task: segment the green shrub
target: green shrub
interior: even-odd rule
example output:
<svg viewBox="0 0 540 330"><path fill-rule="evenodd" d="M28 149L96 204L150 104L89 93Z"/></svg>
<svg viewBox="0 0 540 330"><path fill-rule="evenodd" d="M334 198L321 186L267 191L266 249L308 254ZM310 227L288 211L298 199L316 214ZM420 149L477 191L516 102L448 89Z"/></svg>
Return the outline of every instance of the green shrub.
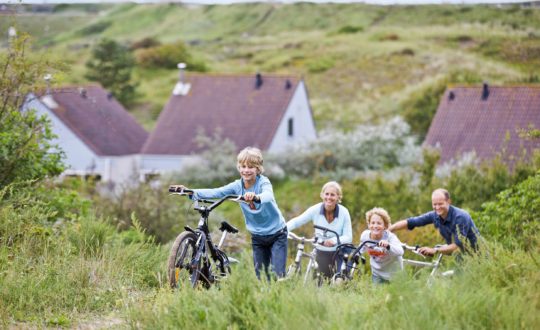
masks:
<svg viewBox="0 0 540 330"><path fill-rule="evenodd" d="M365 29L361 26L345 25L340 28L337 33L340 34L352 34L356 33L361 32Z"/></svg>
<svg viewBox="0 0 540 330"><path fill-rule="evenodd" d="M482 211L476 213L477 223L482 234L492 240L499 242L508 248L519 248L532 251L537 252L540 245L540 172L539 172L516 185L499 193L496 201L488 202L482 205Z"/></svg>
<svg viewBox="0 0 540 330"><path fill-rule="evenodd" d="M82 37L100 33L104 31L112 25L112 21L107 21L103 20L105 21L100 21L89 25L82 28L77 31L77 34Z"/></svg>
<svg viewBox="0 0 540 330"><path fill-rule="evenodd" d="M308 61L307 66L309 72L314 73L319 73L324 72L334 67L335 63L333 59L326 57L327 58L322 57L324 58L319 58Z"/></svg>
<svg viewBox="0 0 540 330"><path fill-rule="evenodd" d="M187 64L187 69L191 71L206 71L207 69L205 64L200 60L194 59L188 50L186 45L182 41L171 44L166 44L143 49L138 49L135 54L138 64L143 67L150 68L170 68L168 69L176 68L178 63L182 62Z"/></svg>

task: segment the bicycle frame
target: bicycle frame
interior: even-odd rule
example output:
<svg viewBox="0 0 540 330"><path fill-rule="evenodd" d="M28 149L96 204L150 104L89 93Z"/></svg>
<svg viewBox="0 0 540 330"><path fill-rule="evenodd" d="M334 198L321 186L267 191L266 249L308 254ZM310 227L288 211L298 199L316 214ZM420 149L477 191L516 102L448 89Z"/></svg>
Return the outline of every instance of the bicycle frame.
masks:
<svg viewBox="0 0 540 330"><path fill-rule="evenodd" d="M439 269L443 255L440 251L434 258L431 262L402 258L404 265L410 265L416 267L427 267L432 269L428 278L428 286L431 286L434 279ZM419 251L420 245L412 246L406 244L402 244L403 249L406 251L410 251L426 259L426 256L422 255ZM454 274L453 270L451 270L440 274L443 276L450 276ZM436 245L435 248L442 246L440 245Z"/></svg>
<svg viewBox="0 0 540 330"><path fill-rule="evenodd" d="M196 237L195 248L196 252L189 264L189 268L191 271L191 278L192 286L196 285L198 277L202 276L206 285L209 286L215 282L217 274L212 274L211 267L213 263L220 263L220 275L225 275L224 272L229 268L230 260L221 249L228 233L237 233L238 230L223 220L220 228L222 235L218 245L214 245L208 226L208 219L211 211L220 205L226 200L238 202L243 202L242 196L232 195L227 195L218 200L207 200L203 199L194 201L194 209L198 211L201 216L199 220L197 228L193 229L189 226L184 226L185 231L193 233ZM169 193L184 196L192 194L193 190L184 189L180 191L170 187Z"/></svg>
<svg viewBox="0 0 540 330"><path fill-rule="evenodd" d="M318 271L319 267L317 260L317 245L323 246L323 242L320 237L316 236L312 238L301 237L291 232L288 233L288 238L297 241L297 251L295 257L294 264L290 266L287 275L288 278L301 273L301 261L303 257L309 259L303 281L306 285L312 271L315 272L319 283L321 275ZM314 225L315 228L323 231L323 236L328 232L333 233L337 239L338 243L337 245L340 246L340 239L338 233L325 227ZM310 243L314 249L309 253L305 252L305 243Z"/></svg>

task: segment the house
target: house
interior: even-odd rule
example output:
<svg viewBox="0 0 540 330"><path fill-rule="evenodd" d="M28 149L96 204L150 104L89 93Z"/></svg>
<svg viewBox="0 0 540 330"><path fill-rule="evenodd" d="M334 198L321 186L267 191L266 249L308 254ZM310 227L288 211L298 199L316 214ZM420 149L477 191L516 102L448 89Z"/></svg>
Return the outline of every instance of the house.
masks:
<svg viewBox="0 0 540 330"><path fill-rule="evenodd" d="M67 168L64 175L98 176L103 182L124 182L138 173L139 161L138 155L147 138L148 134L110 93L97 84L83 87L65 87L46 93L42 96L30 93L27 97L22 109L34 109L39 115L47 115L50 119L53 131L57 136L56 142L65 153Z"/></svg>
<svg viewBox="0 0 540 330"><path fill-rule="evenodd" d="M504 149L507 156L516 156L524 149L529 155L533 149L540 148L540 140L526 140L519 137L519 131L533 126L540 130L540 86L490 86L486 83L482 86L469 87L465 86L448 87L442 98L423 145L440 146L441 150L441 164L466 153L474 151L480 159L490 159Z"/></svg>
<svg viewBox="0 0 540 330"><path fill-rule="evenodd" d="M316 138L316 131L305 83L299 77L280 75L235 75L191 74L184 82L182 77L174 88L171 96L159 117L155 128L144 145L141 156L141 173L159 173L178 170L191 158L202 150L195 140L198 134L213 136L217 130L222 138L231 140L239 150L247 146L255 146L266 152L282 152L288 145Z"/></svg>

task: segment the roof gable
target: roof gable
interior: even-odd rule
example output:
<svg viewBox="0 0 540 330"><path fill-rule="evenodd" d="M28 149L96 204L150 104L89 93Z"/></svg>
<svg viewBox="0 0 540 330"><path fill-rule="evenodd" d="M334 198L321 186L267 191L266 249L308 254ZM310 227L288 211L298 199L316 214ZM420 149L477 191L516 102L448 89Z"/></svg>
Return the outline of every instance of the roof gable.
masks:
<svg viewBox="0 0 540 330"><path fill-rule="evenodd" d="M205 135L212 135L218 128L221 132L221 136L234 142L239 149L248 146L256 146L264 150L268 148L295 91L299 83L299 78L288 76L262 75L262 85L256 86L256 75L206 75L194 74L189 76L186 82L192 85L186 95L172 95L159 118L156 127L143 148L143 154L150 154L187 155L200 151L200 147L196 144L195 138L201 129Z"/></svg>
<svg viewBox="0 0 540 330"><path fill-rule="evenodd" d="M115 156L139 153L146 139L148 134L112 95L100 86L91 85L83 88L79 87L66 87L54 90L50 94L54 103L46 96L41 98L42 102L68 127L88 146L98 155L107 156Z"/></svg>
<svg viewBox="0 0 540 330"><path fill-rule="evenodd" d="M478 157L482 159L491 159L505 147L508 155L516 155L524 147L529 153L532 149L540 147L540 142L520 139L516 130L527 128L531 124L540 129L540 86L522 86L502 87L485 85L484 87L449 87L442 98L425 140L424 144L434 146L439 144L441 148L441 162L446 162L466 152L475 151ZM510 134L510 139L506 142L507 134ZM483 95L485 87L487 95Z"/></svg>

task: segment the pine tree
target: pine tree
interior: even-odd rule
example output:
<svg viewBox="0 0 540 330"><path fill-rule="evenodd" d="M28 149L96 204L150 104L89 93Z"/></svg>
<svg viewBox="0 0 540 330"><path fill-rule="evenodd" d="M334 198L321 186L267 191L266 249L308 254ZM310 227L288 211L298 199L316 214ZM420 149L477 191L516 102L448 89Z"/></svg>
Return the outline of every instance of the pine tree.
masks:
<svg viewBox="0 0 540 330"><path fill-rule="evenodd" d="M136 85L131 83L131 75L135 64L135 60L127 48L112 40L108 39L102 39L92 51L92 58L85 64L88 70L85 76L89 80L99 82L105 88L112 92L115 97L123 104L128 104L132 102L135 95Z"/></svg>

